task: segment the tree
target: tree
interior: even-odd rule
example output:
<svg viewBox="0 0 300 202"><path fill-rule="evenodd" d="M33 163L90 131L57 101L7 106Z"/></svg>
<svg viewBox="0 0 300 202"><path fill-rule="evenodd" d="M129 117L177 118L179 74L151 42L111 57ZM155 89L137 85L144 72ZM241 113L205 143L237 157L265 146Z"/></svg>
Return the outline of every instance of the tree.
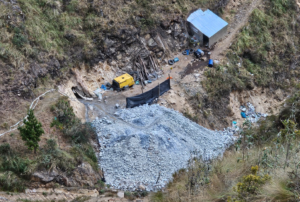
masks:
<svg viewBox="0 0 300 202"><path fill-rule="evenodd" d="M28 112L27 120L25 117L24 122L24 126L18 128L19 131L22 138L22 140L26 142L25 145L28 146L28 149L33 150L36 155L36 151L39 146L38 143L40 141L40 137L44 132L44 130L42 128L42 124L38 121L34 115L33 109L32 111L31 108Z"/></svg>

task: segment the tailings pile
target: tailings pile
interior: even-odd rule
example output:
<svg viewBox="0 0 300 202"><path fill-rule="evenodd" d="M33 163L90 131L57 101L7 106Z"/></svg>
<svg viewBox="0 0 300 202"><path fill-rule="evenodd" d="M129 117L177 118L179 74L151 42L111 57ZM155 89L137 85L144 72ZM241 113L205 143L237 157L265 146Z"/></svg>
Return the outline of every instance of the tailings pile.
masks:
<svg viewBox="0 0 300 202"><path fill-rule="evenodd" d="M172 179L172 174L176 171L187 166L187 162L194 154L201 155L204 160L215 158L222 155L225 150L234 142L234 138L233 133L209 130L191 121L178 112L158 105L146 105L130 109L121 109L115 113L115 116L101 118L96 118L93 123L96 128L101 147L100 158L100 164L104 171L106 182L115 188L127 190L134 190L140 187L144 187L149 191L157 190L165 186L167 182Z"/></svg>

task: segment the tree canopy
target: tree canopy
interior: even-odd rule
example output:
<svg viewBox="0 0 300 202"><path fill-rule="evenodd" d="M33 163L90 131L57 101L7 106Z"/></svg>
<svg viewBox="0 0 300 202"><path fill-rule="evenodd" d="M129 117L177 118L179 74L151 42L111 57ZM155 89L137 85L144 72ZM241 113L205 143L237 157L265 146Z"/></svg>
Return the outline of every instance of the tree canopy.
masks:
<svg viewBox="0 0 300 202"><path fill-rule="evenodd" d="M44 132L43 128L42 130L42 125L37 119L34 115L34 114L33 110L29 110L28 113L27 120L25 117L24 121L24 125L23 126L18 128L19 131L22 138L22 140L26 142L25 144L30 150L34 150L34 153L36 153L36 149L39 147L38 142L40 141L40 137Z"/></svg>

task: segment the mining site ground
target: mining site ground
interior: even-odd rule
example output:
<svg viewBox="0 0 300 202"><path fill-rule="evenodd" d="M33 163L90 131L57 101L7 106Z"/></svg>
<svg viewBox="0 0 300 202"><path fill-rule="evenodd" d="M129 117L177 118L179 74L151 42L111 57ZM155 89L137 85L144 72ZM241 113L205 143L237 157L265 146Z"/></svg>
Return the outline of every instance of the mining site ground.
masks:
<svg viewBox="0 0 300 202"><path fill-rule="evenodd" d="M102 150L102 152L112 152L114 145L121 153L123 148L121 144L125 140L136 147L138 151L131 151L127 148L127 152L136 154L136 158L140 161L135 164L139 167L145 159L143 147L147 147L147 140L153 138L151 143L155 150L151 146L147 148L157 156L161 150L167 153L178 144L170 144L181 135L168 130L160 131L162 134L169 133L164 137L152 138L153 134L159 130L158 122L162 122L165 127L176 128L179 123L170 126L168 121L163 122L160 118L169 113L179 117L187 126L191 125L196 130L202 130L216 135L217 132L209 130L214 129L222 130L223 125L211 125L205 120L213 117L210 107L204 111L206 119L200 119L200 125L210 129L204 129L198 125L191 122L177 113L169 110L175 110L191 117L200 110L189 101L191 96L206 94L200 82L206 79L204 72L208 70L207 61L194 61L193 56L185 56L179 53L169 55L167 59L178 57L180 61L172 66L166 65L161 66L164 73L159 79L146 86L142 92L146 92L164 81L171 75L171 90L160 97L157 103L165 108L153 107L160 110L156 113L150 110L150 117L156 117L157 121L150 124L139 119L135 119L125 112L116 112L125 108L125 99L142 93L141 85L136 85L128 90L120 92L107 91L103 95L103 99L100 103L96 98L92 101L77 100L70 88L77 85L73 75L60 84L59 88L64 94L69 96L76 114L81 120L90 122L95 121L99 123L98 134L101 139L100 144L104 142L110 146ZM281 108L289 92L285 92L281 89L277 89L275 93L271 90L256 86L252 91L231 91L229 98L229 103L227 107L232 111L226 119L226 124L236 120L240 126L245 121L241 118L239 108L242 103L251 102L260 113L277 114ZM228 8L223 16L231 16L230 27L228 35L223 41L219 42L212 52L212 59L217 59L222 63L226 52L234 41L241 28L247 23L249 17L254 9L259 7L262 1L258 0L252 1L247 0L243 1L232 1L230 5L240 3L241 7ZM149 170L146 170L147 176L140 181L130 182L125 185L120 183L123 179L114 180L110 176L118 174L106 170L109 184L114 184L116 188L125 189L130 189L130 186L150 190L161 189L170 178L170 175L174 170L167 173L164 169L164 174L159 180L159 185L155 187L156 181L160 175L153 163L153 172L155 176L150 177ZM44 146L49 138L55 138L61 135L50 126L53 116L48 108L62 95L57 92L43 97L36 109L37 117L43 124L46 133L42 138L39 146ZM81 195L57 190L51 190L54 194L48 194L49 189L33 193L13 194L1 193L0 201L15 201L21 198L30 200L34 199L43 201L54 200L65 200L70 201ZM14 100L9 102L8 108L3 111L2 115L10 125L24 116L31 100L22 97L15 96ZM17 135L11 133L0 138L2 143L9 143L31 158L35 157L29 153L18 136L18 132L14 131ZM98 66L106 67L101 69L102 77L106 73L106 78L101 78L101 83L105 80L111 82L113 77L120 75L120 70L112 70L113 62L105 66L105 61ZM94 72L86 72L84 65L78 65L78 72L84 82L88 83L93 77L97 77ZM126 199L115 199L118 193L114 192L111 197L92 195L90 201L123 201ZM34 90L35 95L40 94L56 84L50 82L48 87ZM62 149L71 148L65 140L57 138ZM221 148L211 149L220 155L229 144ZM125 163L120 164L122 155L115 157L118 166L129 165ZM100 83L91 80L91 90ZM140 108L139 115L149 109ZM141 130L142 124L149 126L146 130ZM101 128L107 130L105 134L101 134ZM186 165L182 164L178 167L174 166L178 170ZM119 178L126 176L121 171ZM116 104L120 105L120 110L115 108ZM126 127L128 134L122 134ZM121 134L122 138L118 139L117 134ZM105 162L111 167L116 165ZM172 156L172 160L176 162L176 157ZM90 194L83 191L83 196ZM186 154L182 161L188 159ZM237 9L236 14L230 12ZM149 201L145 197L142 202ZM121 132L118 124L123 127ZM2 127L0 132L7 130ZM128 157L127 161L134 161ZM187 153L192 152L187 150L183 150ZM18 113L12 113L13 109ZM159 165L166 168L166 165ZM220 118L215 115L215 119ZM160 145L164 149L159 149ZM16 77L15 81L20 80ZM115 172L119 171L116 167Z"/></svg>

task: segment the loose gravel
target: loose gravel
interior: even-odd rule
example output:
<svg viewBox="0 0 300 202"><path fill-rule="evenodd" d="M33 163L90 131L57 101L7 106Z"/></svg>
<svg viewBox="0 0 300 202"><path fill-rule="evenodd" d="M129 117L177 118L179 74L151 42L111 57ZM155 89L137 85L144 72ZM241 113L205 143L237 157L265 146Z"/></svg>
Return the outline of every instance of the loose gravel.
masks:
<svg viewBox="0 0 300 202"><path fill-rule="evenodd" d="M99 142L101 146L100 159L100 164L104 171L106 182L117 189L130 190L135 190L141 187L145 187L147 191L152 191L160 189L166 185L172 178L172 174L179 169L186 167L192 153L200 154L205 159L211 159L222 155L229 146L234 143L233 133L226 131L213 131L205 128L191 121L178 112L158 105L145 105L131 109L121 109L117 111L113 117L101 119L97 118L92 122L97 131Z"/></svg>

